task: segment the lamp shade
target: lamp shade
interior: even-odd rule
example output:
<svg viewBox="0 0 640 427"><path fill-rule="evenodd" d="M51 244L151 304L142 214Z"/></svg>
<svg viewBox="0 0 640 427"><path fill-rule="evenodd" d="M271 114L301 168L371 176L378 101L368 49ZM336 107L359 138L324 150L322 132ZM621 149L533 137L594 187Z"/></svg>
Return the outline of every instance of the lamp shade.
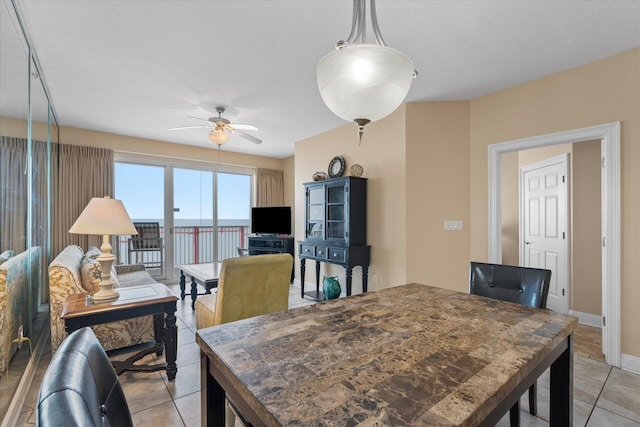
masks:
<svg viewBox="0 0 640 427"><path fill-rule="evenodd" d="M363 119L375 121L385 117L394 111L404 100L410 88L414 73L414 65L410 58L398 50L382 45L361 44L345 46L326 55L319 61L317 68L318 87L323 101L334 114L348 121Z"/></svg>
<svg viewBox="0 0 640 427"><path fill-rule="evenodd" d="M78 234L101 235L134 235L138 234L123 204L120 200L114 199L107 197L102 198L94 197L90 201L71 228L68 233Z"/></svg>
<svg viewBox="0 0 640 427"><path fill-rule="evenodd" d="M209 132L209 140L213 143L218 145L222 145L228 141L230 135L222 129L218 128L215 128Z"/></svg>

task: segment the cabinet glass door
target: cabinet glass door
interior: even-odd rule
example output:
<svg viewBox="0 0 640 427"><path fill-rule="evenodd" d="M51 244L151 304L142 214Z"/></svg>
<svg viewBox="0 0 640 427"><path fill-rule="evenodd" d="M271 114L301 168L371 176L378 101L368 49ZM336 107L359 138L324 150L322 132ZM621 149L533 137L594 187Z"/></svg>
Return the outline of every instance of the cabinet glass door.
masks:
<svg viewBox="0 0 640 427"><path fill-rule="evenodd" d="M345 239L345 186L329 186L327 189L327 239Z"/></svg>
<svg viewBox="0 0 640 427"><path fill-rule="evenodd" d="M324 204L324 187L319 187L317 188L309 189L308 193L307 216L307 226L306 233L307 237L323 238Z"/></svg>

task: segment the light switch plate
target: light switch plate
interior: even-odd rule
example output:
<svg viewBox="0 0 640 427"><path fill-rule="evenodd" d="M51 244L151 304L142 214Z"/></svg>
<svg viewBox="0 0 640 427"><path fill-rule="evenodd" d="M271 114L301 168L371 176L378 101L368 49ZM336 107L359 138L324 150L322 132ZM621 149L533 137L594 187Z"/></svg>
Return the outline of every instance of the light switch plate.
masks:
<svg viewBox="0 0 640 427"><path fill-rule="evenodd" d="M464 222L460 221L446 220L448 221L444 221L444 230L447 231L462 231L463 229L463 223Z"/></svg>

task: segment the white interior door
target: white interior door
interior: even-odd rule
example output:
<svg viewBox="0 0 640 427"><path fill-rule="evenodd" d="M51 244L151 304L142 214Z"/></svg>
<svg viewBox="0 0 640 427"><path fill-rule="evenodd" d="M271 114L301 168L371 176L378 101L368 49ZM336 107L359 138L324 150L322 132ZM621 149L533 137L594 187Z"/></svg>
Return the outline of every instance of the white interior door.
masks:
<svg viewBox="0 0 640 427"><path fill-rule="evenodd" d="M569 250L568 239L568 154L560 156L520 168L521 232L520 264L526 267L544 268L552 271L550 287L546 307L558 313L569 313L569 283L568 254Z"/></svg>

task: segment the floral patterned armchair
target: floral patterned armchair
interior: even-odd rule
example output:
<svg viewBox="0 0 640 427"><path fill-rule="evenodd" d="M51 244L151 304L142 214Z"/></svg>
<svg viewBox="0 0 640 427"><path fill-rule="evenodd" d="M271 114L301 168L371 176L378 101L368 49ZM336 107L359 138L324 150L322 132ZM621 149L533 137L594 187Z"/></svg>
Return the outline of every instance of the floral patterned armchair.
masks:
<svg viewBox="0 0 640 427"><path fill-rule="evenodd" d="M67 335L61 315L62 309L67 296L73 293L81 293L92 294L99 289L99 284L101 280L100 267L95 259L100 253L100 249L92 248L85 254L82 248L71 244L65 248L53 261L49 266L49 271L51 339L52 352L54 352ZM145 316L136 318L102 324L93 327L94 332L106 351L121 348L154 340L153 316ZM144 265L123 265L114 267L112 271L112 280L115 286L121 287L155 283L155 281L144 268Z"/></svg>

